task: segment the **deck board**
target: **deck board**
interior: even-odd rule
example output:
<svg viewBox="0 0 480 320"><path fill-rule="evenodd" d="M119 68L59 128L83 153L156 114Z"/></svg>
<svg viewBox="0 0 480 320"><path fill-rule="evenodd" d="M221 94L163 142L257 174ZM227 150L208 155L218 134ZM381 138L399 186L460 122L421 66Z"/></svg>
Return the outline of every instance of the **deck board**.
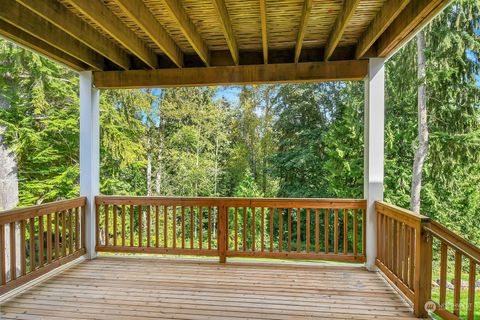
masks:
<svg viewBox="0 0 480 320"><path fill-rule="evenodd" d="M149 258L113 257L102 257L91 261L86 261L72 267L51 278L32 287L2 304L0 314L2 319L158 319L370 319L414 318L411 309L378 273L371 273L357 266L267 263L255 262L230 262L224 265L213 261L172 260Z"/></svg>

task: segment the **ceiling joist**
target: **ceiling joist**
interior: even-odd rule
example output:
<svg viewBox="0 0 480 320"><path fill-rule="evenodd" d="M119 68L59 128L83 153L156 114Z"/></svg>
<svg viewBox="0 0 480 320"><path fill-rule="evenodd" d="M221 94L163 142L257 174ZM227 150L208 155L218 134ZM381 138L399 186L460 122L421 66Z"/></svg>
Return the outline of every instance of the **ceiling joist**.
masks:
<svg viewBox="0 0 480 320"><path fill-rule="evenodd" d="M54 25L110 60L122 68L126 70L130 69L130 59L125 51L101 34L87 23L77 16L56 0L16 0L21 4L42 17Z"/></svg>
<svg viewBox="0 0 480 320"><path fill-rule="evenodd" d="M88 65L95 70L103 70L105 66L104 62L104 58L94 51L55 26L13 0L2 0L0 3L0 19L1 19L31 35L81 61Z"/></svg>
<svg viewBox="0 0 480 320"><path fill-rule="evenodd" d="M309 17L312 7L313 0L305 0L304 3L302 14L301 21L297 37L297 40L295 50L295 54L294 63L298 63L303 44L303 42L308 22Z"/></svg>
<svg viewBox="0 0 480 320"><path fill-rule="evenodd" d="M393 23L389 26L378 40L377 45L377 55L381 57L389 56L392 53L404 43L409 40L412 35L418 30L419 30L428 22L450 2L450 0L412 0L398 16Z"/></svg>
<svg viewBox="0 0 480 320"><path fill-rule="evenodd" d="M328 61L332 55L342 37L345 30L349 22L353 16L357 7L359 6L360 0L345 0L344 5L338 16L331 32L325 49L324 58L325 61Z"/></svg>
<svg viewBox="0 0 480 320"><path fill-rule="evenodd" d="M301 63L248 65L217 67L184 68L149 70L116 71L94 72L94 86L101 89L114 88L136 88L159 87L206 86L212 85L278 83L299 82L362 80L368 72L368 61L364 60L348 61L317 62Z"/></svg>
<svg viewBox="0 0 480 320"><path fill-rule="evenodd" d="M137 26L141 28L156 45L179 67L183 67L183 53L167 32L159 23L150 11L145 5L142 0L115 0L115 2L129 18L135 22Z"/></svg>
<svg viewBox="0 0 480 320"><path fill-rule="evenodd" d="M230 19L224 0L212 0L214 6L217 12L225 37L227 44L232 56L235 65L239 65L239 53L237 43L234 34Z"/></svg>
<svg viewBox="0 0 480 320"><path fill-rule="evenodd" d="M355 58L358 59L362 58L365 54L372 46L375 42L390 25L395 19L402 11L411 0L388 0L384 5L373 21L368 28L361 37L358 43L356 51Z"/></svg>
<svg viewBox="0 0 480 320"><path fill-rule="evenodd" d="M107 33L135 55L147 65L152 68L157 68L158 64L157 58L153 50L149 47L111 11L99 1L71 0L67 1L84 15L90 19Z"/></svg>
<svg viewBox="0 0 480 320"><path fill-rule="evenodd" d="M268 38L267 19L266 0L260 0L260 9L261 27L262 41L262 45L264 60L264 64L268 64Z"/></svg>
<svg viewBox="0 0 480 320"><path fill-rule="evenodd" d="M89 69L87 65L80 61L35 37L0 19L0 35L13 41L19 45L35 51L44 56L67 66L77 71Z"/></svg>
<svg viewBox="0 0 480 320"><path fill-rule="evenodd" d="M208 48L198 32L196 28L188 16L185 10L181 5L180 1L174 0L163 0L163 2L167 8L171 16L175 19L179 26L182 32L189 42L195 51L206 65L206 66L210 66L210 54Z"/></svg>

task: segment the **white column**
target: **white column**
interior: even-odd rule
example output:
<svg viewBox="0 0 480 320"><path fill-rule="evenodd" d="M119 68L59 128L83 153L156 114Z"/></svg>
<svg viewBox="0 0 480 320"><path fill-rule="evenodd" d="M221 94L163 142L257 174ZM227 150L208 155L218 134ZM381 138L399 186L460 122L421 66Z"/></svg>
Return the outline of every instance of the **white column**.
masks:
<svg viewBox="0 0 480 320"><path fill-rule="evenodd" d="M377 229L375 205L375 201L383 199L384 165L384 134L385 98L384 65L385 59L381 58L373 58L369 60L369 72L365 82L365 125L364 129L365 133L364 146L364 196L367 201L366 224L366 248L367 258L366 265L367 269L372 271L376 270L375 263L377 252Z"/></svg>
<svg viewBox="0 0 480 320"><path fill-rule="evenodd" d="M86 213L86 238L85 240L88 260L96 257L95 244L95 196L99 194L99 169L100 163L99 154L100 150L99 133L99 91L93 87L93 76L91 71L80 72L80 196L87 196Z"/></svg>

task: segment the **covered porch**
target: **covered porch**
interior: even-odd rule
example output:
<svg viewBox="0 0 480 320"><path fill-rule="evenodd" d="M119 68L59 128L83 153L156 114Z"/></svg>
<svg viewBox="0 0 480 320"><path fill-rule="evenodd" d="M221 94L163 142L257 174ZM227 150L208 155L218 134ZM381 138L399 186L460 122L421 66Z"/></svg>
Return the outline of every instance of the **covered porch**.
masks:
<svg viewBox="0 0 480 320"><path fill-rule="evenodd" d="M182 319L227 318L289 319L308 318L397 318L428 317L432 312L447 319L458 319L463 311L469 320L474 318L475 284L480 257L479 249L429 218L383 202L384 160L384 62L449 3L441 0L381 1L358 0L334 1L198 1L194 1L0 0L0 35L80 72L80 197L26 208L0 212L0 293L4 294L0 312L3 318L174 318ZM101 195L99 190L100 124L100 91L114 88L142 88L299 82L306 81L365 81L364 199L291 199L164 197L140 197ZM441 244L439 298L432 301L433 238ZM455 251L453 308L446 308L446 294L448 249ZM468 262L468 301L460 301L462 262L465 258ZM134 254L188 256L189 260L139 257ZM192 260L192 256L207 257L211 260Z"/></svg>

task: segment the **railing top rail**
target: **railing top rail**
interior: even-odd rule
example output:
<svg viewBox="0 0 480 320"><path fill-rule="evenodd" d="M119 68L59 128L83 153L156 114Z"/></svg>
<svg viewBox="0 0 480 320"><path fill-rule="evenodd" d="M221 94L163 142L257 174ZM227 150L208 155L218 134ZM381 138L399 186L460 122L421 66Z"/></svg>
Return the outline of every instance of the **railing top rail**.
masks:
<svg viewBox="0 0 480 320"><path fill-rule="evenodd" d="M28 207L11 209L11 210L0 211L0 224L5 224L16 221L28 219L42 214L65 210L72 208L84 206L86 203L86 197L76 197L78 198L64 200L32 206Z"/></svg>
<svg viewBox="0 0 480 320"><path fill-rule="evenodd" d="M450 246L459 251L464 255L472 259L478 264L480 264L480 249L462 237L437 222L432 220L427 226L424 226L424 229L442 241L446 242Z"/></svg>
<svg viewBox="0 0 480 320"><path fill-rule="evenodd" d="M418 214L411 211L391 204L381 201L377 201L375 206L377 211L383 214L391 217L395 219L411 225L418 223L426 222L431 221L429 217Z"/></svg>
<svg viewBox="0 0 480 320"><path fill-rule="evenodd" d="M102 195L96 197L96 205L104 204L121 205L158 205L211 206L230 206L259 207L288 208L332 208L355 209L362 209L366 207L366 200L362 199L336 199L314 198L243 198L221 197L166 197L156 196L152 197L138 196L110 196Z"/></svg>

